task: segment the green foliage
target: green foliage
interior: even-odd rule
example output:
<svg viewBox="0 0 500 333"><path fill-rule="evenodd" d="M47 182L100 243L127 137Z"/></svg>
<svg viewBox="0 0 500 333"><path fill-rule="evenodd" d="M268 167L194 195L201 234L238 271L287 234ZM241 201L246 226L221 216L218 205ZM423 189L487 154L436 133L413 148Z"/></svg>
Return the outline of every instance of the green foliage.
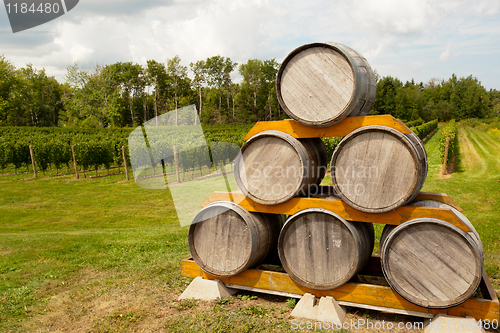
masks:
<svg viewBox="0 0 500 333"><path fill-rule="evenodd" d="M8 143L7 141L1 138L0 139L0 167L2 170L3 171L8 164L9 163L8 148L9 148Z"/></svg>
<svg viewBox="0 0 500 333"><path fill-rule="evenodd" d="M237 298L244 301L257 299L258 297L254 295L240 294L238 296L237 294Z"/></svg>
<svg viewBox="0 0 500 333"><path fill-rule="evenodd" d="M38 168L42 171L46 171L48 168L50 164L51 160L51 145L49 142L45 142L41 141L43 142L39 142L33 146L35 161L36 164Z"/></svg>
<svg viewBox="0 0 500 333"><path fill-rule="evenodd" d="M229 297L218 297L215 299L215 303L221 305L231 304L234 303L233 299L232 299Z"/></svg>
<svg viewBox="0 0 500 333"><path fill-rule="evenodd" d="M449 81L432 79L426 84L421 83L417 84L412 80L404 84L399 80L390 76L379 79L377 83L377 93L373 109L369 114L389 114L409 124L410 128L419 124L409 122L421 118L427 122L437 118L441 121L447 121L453 118L458 120L476 117L482 118L498 114L500 102L498 91L494 90L487 92L478 79L473 76L458 78L453 74Z"/></svg>
<svg viewBox="0 0 500 333"><path fill-rule="evenodd" d="M455 120L453 118L447 125L441 129L440 133L439 144L439 153L440 161L444 162L444 158L446 146L446 139L449 138L449 145L448 150L447 163L450 163L453 157L456 152L457 139L457 129Z"/></svg>
<svg viewBox="0 0 500 333"><path fill-rule="evenodd" d="M327 153L327 161L330 161L334 151L342 139L344 137L323 137L325 138L321 138L324 143L326 147Z"/></svg>
<svg viewBox="0 0 500 333"><path fill-rule="evenodd" d="M420 125L415 127L411 127L411 130L422 140L433 131L438 128L438 119L436 119L429 122Z"/></svg>
<svg viewBox="0 0 500 333"><path fill-rule="evenodd" d="M262 318L266 316L268 314L269 310L270 309L260 306L254 305L250 305L246 307L239 310L246 315L253 317Z"/></svg>
<svg viewBox="0 0 500 333"><path fill-rule="evenodd" d="M419 119L411 121L405 122L405 125L408 127L415 127L423 124L424 122L424 120L420 118Z"/></svg>
<svg viewBox="0 0 500 333"><path fill-rule="evenodd" d="M133 129L89 129L17 127L4 127L0 137L0 166L3 169L9 165L13 165L17 168L31 163L29 145L33 145L36 163L41 171L46 171L51 165L58 169L65 165L69 167L72 161L71 146L74 145L77 163L85 170L93 169L97 171L100 166L109 169L112 164L123 165L122 145L126 150L127 165L131 166L128 144L128 138ZM243 138L253 125L217 125L217 126L203 126L207 146L211 149L211 142L226 142L232 144L223 146L219 144L213 146L215 150L207 152L206 147L200 146L193 150L182 150L181 142L190 142L194 139L188 136L193 134L190 126L172 127L161 139L166 145L152 147L153 150L160 149L159 155L171 156L164 161L168 165L173 166L174 162L172 148L175 143L179 149L179 165L184 172L191 170L200 170L204 167L212 168L212 162L220 162L230 163L236 157L238 150L244 143ZM140 151L132 150L130 154L147 154L147 151ZM149 161L149 156L143 156L142 160ZM212 161L207 157L212 156ZM155 131L154 127L149 131Z"/></svg>
<svg viewBox="0 0 500 333"><path fill-rule="evenodd" d="M183 311L187 309L191 309L197 306L197 300L193 298L189 298L191 299L183 299L178 302L179 303L170 307L176 309L179 311Z"/></svg>
<svg viewBox="0 0 500 333"><path fill-rule="evenodd" d="M136 126L166 112L189 105L196 104L201 123L209 125L238 124L253 123L257 121L278 120L287 118L278 103L276 91L276 77L280 64L274 59L250 59L245 63L237 64L228 57L217 55L190 64L191 76L179 56L175 56L163 63L147 59L147 66L126 62L119 62L104 66L99 65L83 68L77 63L67 67L66 83L60 84L52 77L47 76L44 69L38 70L28 63L25 68L17 69L4 57L0 56L0 126L56 126L78 128L98 128ZM390 114L414 127L422 125L419 119L428 122L436 118L443 121L500 116L500 92L494 89L486 90L478 79L472 76L458 78L454 73L448 80L430 79L427 83L410 81L405 82L390 76L377 78L377 94L370 114ZM232 82L232 74L236 69L243 78L239 83Z"/></svg>
<svg viewBox="0 0 500 333"><path fill-rule="evenodd" d="M288 298L286 301L286 306L290 308L294 308L296 304L296 299L294 298Z"/></svg>

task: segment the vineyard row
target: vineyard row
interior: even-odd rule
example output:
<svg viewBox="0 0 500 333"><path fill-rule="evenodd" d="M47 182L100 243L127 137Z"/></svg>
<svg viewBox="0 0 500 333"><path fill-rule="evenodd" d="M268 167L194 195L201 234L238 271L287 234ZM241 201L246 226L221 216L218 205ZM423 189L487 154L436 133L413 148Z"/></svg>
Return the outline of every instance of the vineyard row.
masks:
<svg viewBox="0 0 500 333"><path fill-rule="evenodd" d="M35 162L38 170L45 171L50 168L60 169L64 166L70 167L73 163L72 146L74 147L76 162L84 170L97 169L101 167L108 169L113 165L119 166L124 165L122 147L125 146L127 166L131 164L129 153L136 156L136 160L147 162L151 161L148 151L137 147L128 148L128 138L133 129L76 129L54 128L12 127L3 127L0 139L0 167L2 171L9 166L13 166L16 170L24 166L28 167L31 163L31 159L29 145L33 147ZM178 146L178 165L182 171L200 169L204 167L210 167L219 162L230 160L236 156L237 148L242 146L244 142L243 138L250 129L251 125L226 125L202 128L207 145L202 144L194 149L182 149L183 143L188 145L196 139L188 126L180 126L176 128L169 128L167 132L160 128L148 128L148 134L154 135L158 141L164 145L151 145L151 151L154 156L169 156L162 161L172 167L174 160L173 146ZM411 128L422 140L437 127L437 120L426 123L416 122L417 126ZM327 150L329 159L342 138L338 137L322 138ZM232 143L233 147L217 149L210 146L212 142L227 142Z"/></svg>

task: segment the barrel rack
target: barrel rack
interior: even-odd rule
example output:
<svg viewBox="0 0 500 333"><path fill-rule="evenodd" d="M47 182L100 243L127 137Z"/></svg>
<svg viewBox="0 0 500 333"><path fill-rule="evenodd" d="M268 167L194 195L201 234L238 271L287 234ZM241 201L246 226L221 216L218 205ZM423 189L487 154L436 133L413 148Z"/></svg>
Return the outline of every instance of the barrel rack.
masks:
<svg viewBox="0 0 500 333"><path fill-rule="evenodd" d="M211 275L205 272L190 258L181 261L181 276L195 278L200 276L208 280L218 279L228 287L237 289L298 298L302 297L306 292L318 297L333 296L341 305L427 318L432 318L439 313L446 313L452 316L465 317L469 316L479 320L499 321L500 304L492 285L484 269L479 288L483 298L471 298L458 306L442 309L431 309L420 307L405 300L390 288L384 279L379 257L372 256L366 268L354 279L339 287L329 290L318 290L305 287L292 280L287 273L269 265L263 265L254 269L250 269L230 277L220 277ZM296 197L277 205L264 205L257 203L246 197L240 192L214 192L201 206L218 201L233 201L249 211L254 212L291 215L308 208L323 208L334 212L346 220L373 223L397 225L416 218L436 218L452 224L466 232L472 231L450 209L442 208L420 207L407 205L390 212L373 214L359 211L332 196L332 187L322 186L318 197ZM403 123L389 115L379 116L349 117L334 125L324 128L312 128L291 120L258 122L243 139L248 140L251 136L266 130L278 130L289 134L296 138L332 137L344 136L360 127L372 125L381 125L394 128L405 134L412 132ZM443 202L461 211L463 210L446 194L420 192L413 201L430 200Z"/></svg>

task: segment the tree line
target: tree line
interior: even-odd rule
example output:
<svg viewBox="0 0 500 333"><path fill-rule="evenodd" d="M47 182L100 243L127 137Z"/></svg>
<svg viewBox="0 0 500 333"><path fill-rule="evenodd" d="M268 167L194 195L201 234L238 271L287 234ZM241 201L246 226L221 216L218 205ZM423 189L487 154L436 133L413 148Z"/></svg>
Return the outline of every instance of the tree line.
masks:
<svg viewBox="0 0 500 333"><path fill-rule="evenodd" d="M246 63L238 64L229 58L218 55L191 63L187 66L183 65L179 55L169 59L164 63L149 59L145 66L131 62L119 62L108 65L95 65L90 68L84 68L78 63L68 66L64 84L60 83L53 77L47 76L45 69L37 70L30 63L24 68L17 69L4 56L0 56L0 126L17 126L94 128L137 126L161 114L195 103L202 124L241 124L267 120L277 120L287 118L277 100L275 86L276 75L280 64L274 59L269 60L249 59ZM425 83L416 83L412 80L405 83L391 76L377 77L377 96L371 114L390 114L404 121L422 119L426 122L436 119L447 121L451 119L482 118L496 116L500 113L500 92L495 89L486 90L474 76L458 78L453 74L448 80L432 79ZM241 76L241 82L233 82L232 78L236 72Z"/></svg>

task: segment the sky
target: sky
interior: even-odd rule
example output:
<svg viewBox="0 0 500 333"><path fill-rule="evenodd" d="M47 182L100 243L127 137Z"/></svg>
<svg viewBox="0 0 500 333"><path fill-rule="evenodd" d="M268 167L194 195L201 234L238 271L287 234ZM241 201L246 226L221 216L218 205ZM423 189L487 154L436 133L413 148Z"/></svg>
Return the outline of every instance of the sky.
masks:
<svg viewBox="0 0 500 333"><path fill-rule="evenodd" d="M458 77L475 76L488 89L500 89L500 0L352 0L346 1L244 0L80 0L79 4L64 15L50 22L28 30L12 33L5 7L0 8L0 54L20 69L30 62L37 69L45 68L47 74L62 83L68 66L78 62L82 68L128 61L144 65L150 58L163 63L178 54L184 65L216 55L227 57L240 64L254 58L264 60L275 58L279 63L298 46L314 42L337 42L351 47L363 55L380 76L392 76L404 81L428 82L431 78L448 79L454 74ZM239 80L236 70L233 79Z"/></svg>

